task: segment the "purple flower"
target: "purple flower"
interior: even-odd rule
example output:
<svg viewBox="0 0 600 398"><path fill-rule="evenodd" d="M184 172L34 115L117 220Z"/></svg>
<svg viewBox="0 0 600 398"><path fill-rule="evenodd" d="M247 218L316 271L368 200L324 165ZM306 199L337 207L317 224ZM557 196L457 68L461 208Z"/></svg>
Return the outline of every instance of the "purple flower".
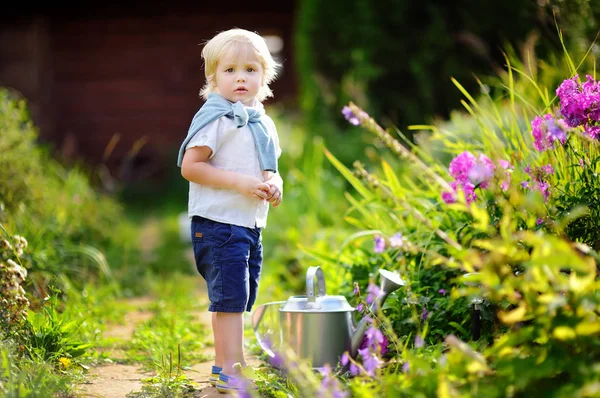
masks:
<svg viewBox="0 0 600 398"><path fill-rule="evenodd" d="M341 356L340 361L343 366L346 366L348 364L349 360L349 356L348 352L343 352L345 353Z"/></svg>
<svg viewBox="0 0 600 398"><path fill-rule="evenodd" d="M561 106L560 111L567 123L571 127L576 127L582 124L587 119L585 115L586 110L585 103L581 98L582 90L579 81L579 76L572 77L574 78L564 80L562 84L557 88L556 93L560 100Z"/></svg>
<svg viewBox="0 0 600 398"><path fill-rule="evenodd" d="M348 392L340 390L334 389L332 392L332 398L344 398L348 397Z"/></svg>
<svg viewBox="0 0 600 398"><path fill-rule="evenodd" d="M585 131L588 136L594 139L599 139L600 133L600 126L596 125L597 126L586 126L586 127Z"/></svg>
<svg viewBox="0 0 600 398"><path fill-rule="evenodd" d="M363 304L361 303L359 303L356 308L358 310L356 311L362 312L363 308Z"/></svg>
<svg viewBox="0 0 600 398"><path fill-rule="evenodd" d="M359 349L370 349L371 351L376 353L379 350L380 355L385 355L388 351L389 342L386 336L378 329L372 326L371 326L365 334L361 342Z"/></svg>
<svg viewBox="0 0 600 398"><path fill-rule="evenodd" d="M423 311L421 315L421 319L424 321L428 318L429 314L429 310L428 312L427 308L423 308Z"/></svg>
<svg viewBox="0 0 600 398"><path fill-rule="evenodd" d="M547 177L551 175L555 172L551 164L548 164L544 166L531 168L530 166L526 166L525 170L532 178L532 184L527 181L523 181L521 184L523 188L530 188L541 191L545 201L547 201L550 195L550 190L551 186L547 181Z"/></svg>
<svg viewBox="0 0 600 398"><path fill-rule="evenodd" d="M553 148L557 140L563 145L566 141L566 130L569 128L563 120L555 120L552 114L547 114L542 117L535 117L531 124L532 130L532 134L534 138L534 145L535 149L541 152Z"/></svg>
<svg viewBox="0 0 600 398"><path fill-rule="evenodd" d="M385 250L386 244L385 240L383 237L379 236L375 236L374 239L374 252L377 253L381 253Z"/></svg>
<svg viewBox="0 0 600 398"><path fill-rule="evenodd" d="M415 338L414 344L415 348L420 348L424 347L424 343L425 345L423 338L419 335L418 334Z"/></svg>
<svg viewBox="0 0 600 398"><path fill-rule="evenodd" d="M439 289L438 292L439 293L443 295L446 295L447 291L446 290L442 288L443 289Z"/></svg>
<svg viewBox="0 0 600 398"><path fill-rule="evenodd" d="M584 159L583 158L579 160L579 163L580 167L584 167L585 165Z"/></svg>
<svg viewBox="0 0 600 398"><path fill-rule="evenodd" d="M274 355L271 359L270 357L270 362L274 367L278 368L282 368L284 364L284 359L279 352L275 351L274 350Z"/></svg>
<svg viewBox="0 0 600 398"><path fill-rule="evenodd" d="M405 361L402 367L402 371L405 373L409 373L410 369L410 364L407 360L406 363Z"/></svg>
<svg viewBox="0 0 600 398"><path fill-rule="evenodd" d="M368 348L363 349L359 349L358 352L362 359L362 363L367 373L371 376L375 376L375 370L381 366L381 360Z"/></svg>
<svg viewBox="0 0 600 398"><path fill-rule="evenodd" d="M475 192L475 188L480 187L486 189L494 174L495 166L488 157L482 154L477 158L468 151L466 151L456 156L451 162L449 166L450 174L456 179L451 184L452 192L442 192L442 200L448 204L456 202L456 193L460 188L464 192L467 204L472 202L477 199Z"/></svg>
<svg viewBox="0 0 600 398"><path fill-rule="evenodd" d="M390 237L389 240L390 247L395 248L399 248L403 246L403 237L401 233L397 233Z"/></svg>
<svg viewBox="0 0 600 398"><path fill-rule="evenodd" d="M354 282L354 287L353 291L354 295L358 295L360 294L360 290L359 286L357 282Z"/></svg>
<svg viewBox="0 0 600 398"><path fill-rule="evenodd" d="M358 375L360 371L358 367L353 363L351 363L350 366L350 373L354 376Z"/></svg>
<svg viewBox="0 0 600 398"><path fill-rule="evenodd" d="M357 126L361 123L359 118L354 114L350 107L346 106L344 106L342 110L342 113L345 118L353 125Z"/></svg>
<svg viewBox="0 0 600 398"><path fill-rule="evenodd" d="M465 182L469 180L468 175L475 163L476 159L469 151L465 151L454 158L451 162L449 166L449 170L451 175L459 182Z"/></svg>
<svg viewBox="0 0 600 398"><path fill-rule="evenodd" d="M365 335L367 340L367 344L372 346L383 342L384 336L382 332L377 328L373 326L371 326L367 331Z"/></svg>
<svg viewBox="0 0 600 398"><path fill-rule="evenodd" d="M447 204L451 204L456 202L455 194L453 192L449 192L445 191L446 192L442 192L442 200Z"/></svg>
<svg viewBox="0 0 600 398"><path fill-rule="evenodd" d="M537 182L536 187L542 194L544 198L545 201L547 201L549 197L550 194L549 189L550 191L550 186L547 182L543 181L539 181L541 182Z"/></svg>
<svg viewBox="0 0 600 398"><path fill-rule="evenodd" d="M541 170L544 175L544 176L548 176L554 174L554 170L551 164L548 164L544 166L541 166Z"/></svg>
<svg viewBox="0 0 600 398"><path fill-rule="evenodd" d="M368 294L366 300L367 304L369 304L369 305L375 301L375 300L379 295L381 291L379 287L373 283L369 283L367 290Z"/></svg>
<svg viewBox="0 0 600 398"><path fill-rule="evenodd" d="M317 397L322 398L329 397L333 397L340 398L347 397L347 392L341 390L338 382L336 378L332 375L330 366L326 364L322 369L321 373L323 377L320 390L318 392Z"/></svg>
<svg viewBox="0 0 600 398"><path fill-rule="evenodd" d="M243 398L250 398L253 396L249 392L249 382L245 378L241 377L233 377L229 376L227 381L231 386L236 388L236 396Z"/></svg>
<svg viewBox="0 0 600 398"><path fill-rule="evenodd" d="M568 130L568 126L566 124L563 119L551 119L547 121L548 135L547 135L549 143L550 141L553 145L557 140L563 145L566 141L566 131Z"/></svg>
<svg viewBox="0 0 600 398"><path fill-rule="evenodd" d="M472 168L468 172L468 176L470 181L473 186L477 187L486 188L489 182L492 178L495 170L495 166L487 156L480 154L479 158L477 159Z"/></svg>
<svg viewBox="0 0 600 398"><path fill-rule="evenodd" d="M459 182L455 181L450 184L454 192L442 192L442 198L444 202L448 204L455 203L456 199L456 193L459 188L463 188L462 189L465 195L467 205L477 199L477 197L474 191L475 186L469 182L465 182L464 184L460 184Z"/></svg>
<svg viewBox="0 0 600 398"><path fill-rule="evenodd" d="M590 75L586 76L587 80L581 85L578 74L571 79L567 79L557 88L556 92L561 104L560 111L565 118L566 123L571 127L584 126L588 135L587 126L591 123L600 121L600 86Z"/></svg>
<svg viewBox="0 0 600 398"><path fill-rule="evenodd" d="M538 218L536 221L536 225L540 225L544 222L543 218Z"/></svg>
<svg viewBox="0 0 600 398"><path fill-rule="evenodd" d="M264 343L267 348L271 350L274 354L274 356L270 358L270 362L273 366L277 368L281 368L284 364L284 359L281 354L281 353L277 351L274 347L274 345L270 337L268 336L264 338Z"/></svg>

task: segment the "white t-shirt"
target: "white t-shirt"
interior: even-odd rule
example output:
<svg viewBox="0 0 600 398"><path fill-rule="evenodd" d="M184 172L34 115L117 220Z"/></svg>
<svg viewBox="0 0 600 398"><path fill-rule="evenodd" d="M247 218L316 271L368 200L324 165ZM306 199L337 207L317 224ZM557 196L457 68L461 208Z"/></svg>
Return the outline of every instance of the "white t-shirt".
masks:
<svg viewBox="0 0 600 398"><path fill-rule="evenodd" d="M195 134L186 146L186 150L198 146L207 146L213 151L207 163L214 167L256 177L264 181L257 154L252 134L248 126L237 128L233 119L223 116L203 128ZM257 227L262 228L266 226L269 205L267 201L248 197L230 189L213 188L190 182L188 212L190 218L196 215L215 221L252 228ZM269 133L273 137L277 152L277 159L281 154L278 136L274 123L269 116L263 115L262 120Z"/></svg>

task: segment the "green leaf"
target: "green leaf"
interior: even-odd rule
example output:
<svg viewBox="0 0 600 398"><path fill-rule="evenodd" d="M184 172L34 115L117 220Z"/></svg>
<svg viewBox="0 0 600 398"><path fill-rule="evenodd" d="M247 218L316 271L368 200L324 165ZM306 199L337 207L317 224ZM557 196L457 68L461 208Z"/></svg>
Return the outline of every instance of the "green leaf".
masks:
<svg viewBox="0 0 600 398"><path fill-rule="evenodd" d="M558 339L563 341L573 339L576 337L576 333L574 329L571 328L566 326L558 326L560 327L556 327L553 331L553 336Z"/></svg>
<svg viewBox="0 0 600 398"><path fill-rule="evenodd" d="M393 194L398 197L401 197L403 193L403 190L397 177L395 173L389 164L383 159L382 164L383 170L387 181Z"/></svg>
<svg viewBox="0 0 600 398"><path fill-rule="evenodd" d="M373 195L365 185L357 178L353 174L350 170L346 167L332 154L326 149L324 149L326 155L329 160L338 170L350 183L359 193L362 197L368 200L373 200Z"/></svg>
<svg viewBox="0 0 600 398"><path fill-rule="evenodd" d="M576 326L575 331L577 335L586 336L599 333L600 331L600 322L587 322L585 321L580 323Z"/></svg>
<svg viewBox="0 0 600 398"><path fill-rule="evenodd" d="M460 331L461 334L467 336L470 334L464 327L456 322L449 322L449 325Z"/></svg>

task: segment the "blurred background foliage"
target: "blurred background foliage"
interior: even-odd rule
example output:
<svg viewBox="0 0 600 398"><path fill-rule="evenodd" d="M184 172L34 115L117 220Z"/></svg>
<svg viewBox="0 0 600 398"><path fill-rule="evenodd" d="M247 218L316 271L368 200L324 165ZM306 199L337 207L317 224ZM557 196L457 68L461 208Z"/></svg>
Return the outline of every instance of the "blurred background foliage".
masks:
<svg viewBox="0 0 600 398"><path fill-rule="evenodd" d="M335 1L302 0L299 5L296 39L300 90L299 104L308 130L324 137L334 153L347 165L356 158L366 139L355 131L351 133L340 116L340 109L351 99L387 127L393 125L403 130L409 125L447 117L451 109L456 108L462 95L449 80L453 76L471 92L479 87L473 75L481 77L501 73L505 65L503 51L516 50L523 61L535 64L534 56L545 60L562 50L557 33L557 25L568 33L570 49L586 50L587 39L595 37L600 16L600 0L533 1L511 0L503 2L437 1L418 2L399 0L384 0L373 3L367 0Z"/></svg>

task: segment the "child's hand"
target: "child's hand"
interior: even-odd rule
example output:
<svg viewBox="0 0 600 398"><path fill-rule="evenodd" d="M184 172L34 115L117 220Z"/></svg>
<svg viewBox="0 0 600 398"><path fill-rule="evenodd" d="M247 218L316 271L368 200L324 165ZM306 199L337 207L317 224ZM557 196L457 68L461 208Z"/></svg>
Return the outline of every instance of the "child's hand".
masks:
<svg viewBox="0 0 600 398"><path fill-rule="evenodd" d="M275 174L268 180L266 182L270 187L266 200L271 203L273 207L277 207L281 203L283 194L283 182L279 174Z"/></svg>
<svg viewBox="0 0 600 398"><path fill-rule="evenodd" d="M251 197L257 199L266 200L270 191L270 186L267 182L262 182L259 178L243 175L238 179L236 186L236 190L243 195Z"/></svg>

